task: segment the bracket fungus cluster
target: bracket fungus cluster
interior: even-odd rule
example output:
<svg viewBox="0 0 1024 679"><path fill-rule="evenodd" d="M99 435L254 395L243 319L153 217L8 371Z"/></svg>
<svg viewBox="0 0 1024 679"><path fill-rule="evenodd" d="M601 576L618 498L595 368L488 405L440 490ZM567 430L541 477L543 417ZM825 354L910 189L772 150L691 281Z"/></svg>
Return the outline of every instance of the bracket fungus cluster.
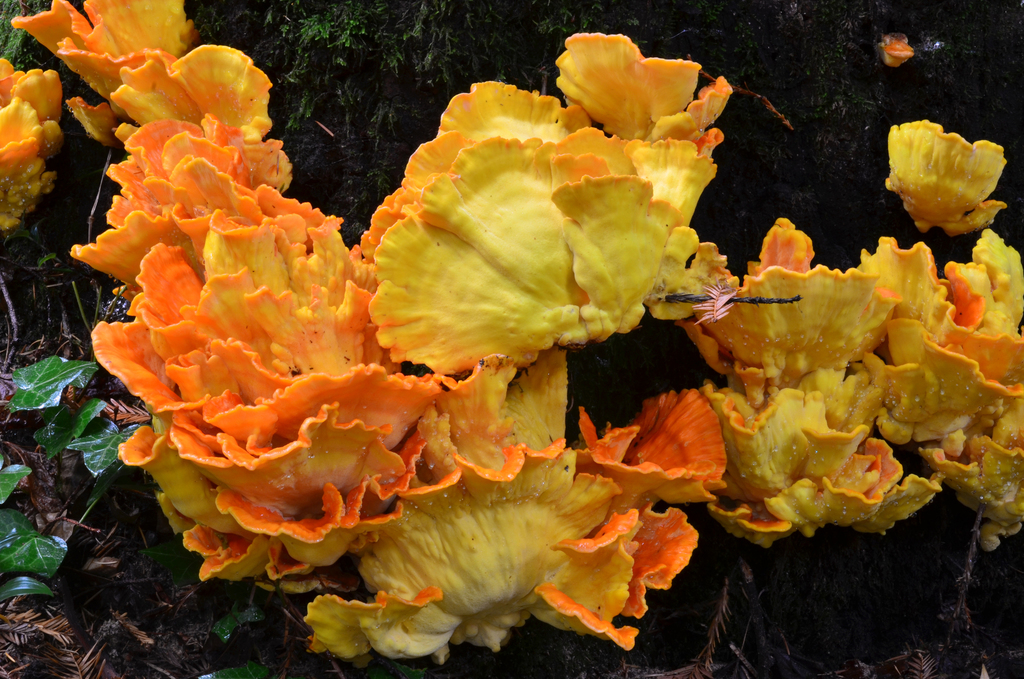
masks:
<svg viewBox="0 0 1024 679"><path fill-rule="evenodd" d="M33 211L41 198L53 190L56 173L45 171L45 160L59 152L63 142L63 134L60 128L62 89L58 74L51 70L16 71L8 61L0 58L0 235L5 235L17 228L24 213Z"/></svg>
<svg viewBox="0 0 1024 679"><path fill-rule="evenodd" d="M140 6L109 0L86 0L84 17L66 0L53 0L51 9L31 17L13 18L12 25L30 33L90 85L106 102L92 107L79 96L66 102L90 136L106 145L118 147L134 130L134 125L119 126L122 120L141 124L167 119L200 123L205 115L212 115L222 124L240 128L247 143L259 142L271 128L267 108L271 83L246 55L229 47L207 45L191 50L199 39L191 20L186 20L183 0L152 0Z"/></svg>
<svg viewBox="0 0 1024 679"><path fill-rule="evenodd" d="M1024 274L1019 253L991 230L984 230L976 244L971 263L948 262L940 281L931 252L921 243L908 250L900 250L892 239L882 239L874 256L863 253L861 268L880 273L882 284L897 292L902 298L888 324L886 347L865 361L874 382L883 389L883 405L878 422L882 436L897 444L918 444L920 453L968 507L986 506L981 546L988 551L998 546L1000 536L1017 533L1024 518L1024 471L1019 463L1024 455L1024 422L1021 418L1024 389L1024 343L1020 329L1024 307Z"/></svg>
<svg viewBox="0 0 1024 679"><path fill-rule="evenodd" d="M787 220L781 218L765 237L760 260L751 264L737 297L799 297L799 303L739 307L715 323L681 322L711 367L728 376L731 388L718 389L709 384L703 388L721 422L728 458L725 485L708 509L730 532L766 547L797 530L808 536L826 524L846 525L865 532L883 532L924 505L940 488L937 482L910 475L899 484L903 469L886 442L869 437L883 398L861 361L882 342L886 323L900 298L878 284L879 274L853 269L844 272L810 264L815 253L810 239Z"/></svg>
<svg viewBox="0 0 1024 679"><path fill-rule="evenodd" d="M421 363L442 374L470 370L482 354L502 353L524 367L552 345L579 347L635 328L644 313L644 302L658 303L670 272L684 268L699 244L689 224L698 199L717 171L710 155L722 132L710 129L732 90L722 77L691 102L700 65L685 60L645 59L627 37L586 34L569 37L558 82L573 104L564 108L557 99L497 83L482 83L455 97L443 115L437 138L421 146L410 160L402 185L378 210L362 242L364 255L374 260L380 287L370 308L382 345L389 348L394 359ZM643 77L624 93L622 85Z"/></svg>
<svg viewBox="0 0 1024 679"><path fill-rule="evenodd" d="M358 246L345 247L338 218L283 196L291 175L280 141L266 140L269 81L246 56L224 47L200 46L179 0L149 3L138 13L106 0L86 0L87 19L61 0L49 12L16 21L80 73L111 105L72 107L96 137L122 140L129 157L108 172L122 188L107 216L111 229L72 254L123 282L133 321L98 325L93 335L96 358L149 407L154 419L121 447L121 458L157 479L160 505L188 548L204 556L201 578L252 579L262 587L317 594L306 609L312 649L362 663L372 650L393 658L429 656L443 663L453 642L498 649L528 617L632 647L637 630L613 619L645 614L647 589L666 589L689 561L698 537L680 509L653 505L704 502L727 530L765 546L798 530L808 536L830 523L881 533L928 502L944 474L966 503L987 503L989 543L1020 528L1024 505L1015 498L1024 479L1024 343L1019 332L1024 284L1019 256L990 231L983 234L971 264L951 264L940 282L927 249L900 250L887 239L854 270L812 267L813 245L789 220L779 219L741 285L713 243L701 243L690 223L698 199L717 171L710 154L724 136L712 126L733 91L723 77L693 96L701 70L690 61L645 58L625 36L577 35L567 39L557 82L569 102L490 81L452 99L434 139L418 147L399 187L378 209ZM581 408L581 443L566 444L567 348L581 348L635 328L645 313L682 324L709 364L730 382L649 398L631 425L599 430ZM921 163L898 156L891 184L917 219L945 227L962 216L931 208L957 180L910 179ZM930 479L907 475L884 438L899 446L914 441L938 473ZM365 588L357 593L338 560L354 561ZM427 368L404 375L406 360Z"/></svg>
<svg viewBox="0 0 1024 679"><path fill-rule="evenodd" d="M108 171L122 189L107 217L112 228L73 255L124 282L133 321L99 325L93 333L96 358L149 406L155 419L122 446L121 459L148 471L160 484L159 503L188 548L204 556L201 578L254 579L262 586L320 594L308 607L312 649L359 661L372 650L397 658L430 655L443 662L450 643L470 642L497 650L530 615L563 629L596 635L630 649L638 630L613 624L617 615L643 616L648 588L667 588L690 559L697 536L678 507L654 512L653 503L707 501L720 486L726 458L718 422L706 398L695 390L651 399L631 426L598 434L588 419L582 450L566 446L567 367L563 345L581 345L632 329L677 272L683 274L699 243L688 223L700 193L715 174L710 152L722 135L707 130L729 93L721 79L696 108L680 100L692 139L621 139L594 128L584 108L491 82L454 99L437 137L413 155L403 185L378 212L361 245L349 250L341 240L339 219L284 197L289 165L278 142L261 141L270 124L221 109L153 106L167 117L150 121L122 106L141 127L119 127L129 158ZM356 599L336 562L352 556L373 600ZM116 104L131 90L181 103L163 90L139 89L138 73L110 94ZM402 360L423 361L433 372L422 377L400 373ZM171 63L167 73L188 79L187 65L202 47ZM588 36L588 51L622 45L623 39Z"/></svg>

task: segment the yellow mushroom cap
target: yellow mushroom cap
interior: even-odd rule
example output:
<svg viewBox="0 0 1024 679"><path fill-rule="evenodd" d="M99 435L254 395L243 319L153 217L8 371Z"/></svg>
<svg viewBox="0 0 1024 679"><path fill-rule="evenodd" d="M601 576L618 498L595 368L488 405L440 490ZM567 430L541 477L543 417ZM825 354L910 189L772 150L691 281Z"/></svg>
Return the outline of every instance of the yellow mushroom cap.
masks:
<svg viewBox="0 0 1024 679"><path fill-rule="evenodd" d="M697 538L677 509L664 514L634 510L604 518L617 486L609 480L575 472L575 454L559 443L539 452L520 446L507 448L507 461L500 470L481 469L456 455L457 469L435 487L401 492L401 517L381 527L374 540L358 551L360 572L376 596L374 602L347 601L335 596L321 596L310 605L306 619L313 629L312 648L355 660L373 650L393 659L431 655L440 663L447 657L449 643L467 642L498 650L513 628L532 615L554 626L610 639L629 650L637 630L615 627L610 620L622 611L642 615L644 588L666 586L687 561Z"/></svg>
<svg viewBox="0 0 1024 679"><path fill-rule="evenodd" d="M566 40L567 51L556 60L561 73L556 83L569 101L579 105L608 132L624 139L646 139L660 118L683 112L692 100L701 65L690 61L646 58L629 38L623 35L575 34Z"/></svg>
<svg viewBox="0 0 1024 679"><path fill-rule="evenodd" d="M455 130L472 142L479 142L495 137L520 140L537 139L544 141L558 142L573 132L589 126L590 120L582 108L578 106L563 108L557 98L550 96L543 96L497 82L474 83L469 93L463 93L455 96L442 116L438 135Z"/></svg>
<svg viewBox="0 0 1024 679"><path fill-rule="evenodd" d="M800 385L803 389L783 389L773 393L762 408L755 408L744 396L729 389L715 391L711 385L702 388L722 422L728 464L724 480L727 488L716 493L725 498L709 505L712 515L731 533L765 547L797 530L809 537L829 522L867 532L883 532L927 503L940 488L936 478L930 480L911 475L898 485L903 469L886 443L867 437L880 397L855 407L849 400L850 393L864 390L864 372L843 378L844 371L821 370Z"/></svg>
<svg viewBox="0 0 1024 679"><path fill-rule="evenodd" d="M750 273L737 293L738 297L801 298L793 303L763 305L736 304L719 320L699 323L687 321L681 323L713 368L738 375L746 386L748 397L760 406L765 388L793 386L804 376L819 368L843 368L877 346L884 338L885 324L899 300L895 293L877 285L877 275L852 268L844 272L827 268L821 265L811 268L813 248L809 238L786 219L779 219L765 238L760 260L749 264Z"/></svg>
<svg viewBox="0 0 1024 679"><path fill-rule="evenodd" d="M42 196L52 192L56 173L45 171L44 157L52 151L51 145L55 143L58 149L62 138L56 123L51 121L43 123L32 104L16 97L0 109L0 234L6 234L17 228L23 215L35 209ZM47 124L56 128L56 136L46 128Z"/></svg>
<svg viewBox="0 0 1024 679"><path fill-rule="evenodd" d="M955 490L960 501L972 509L977 509L980 504L985 503L984 516L986 520L981 533L981 547L989 552L999 546L1000 538L1018 533L1024 520L1024 399L1016 398L1011 401L1003 414L986 433L967 438L962 429L942 440L940 447L921 448L920 453L936 471L944 475L944 482Z"/></svg>
<svg viewBox="0 0 1024 679"><path fill-rule="evenodd" d="M1005 164L1002 146L983 140L971 144L955 133L945 133L940 125L923 120L892 127L889 134L890 175L886 182L886 188L897 193L920 231L925 232L934 226L938 226L951 236L980 229L990 224L998 211L1006 207L1004 202L985 199L995 190Z"/></svg>

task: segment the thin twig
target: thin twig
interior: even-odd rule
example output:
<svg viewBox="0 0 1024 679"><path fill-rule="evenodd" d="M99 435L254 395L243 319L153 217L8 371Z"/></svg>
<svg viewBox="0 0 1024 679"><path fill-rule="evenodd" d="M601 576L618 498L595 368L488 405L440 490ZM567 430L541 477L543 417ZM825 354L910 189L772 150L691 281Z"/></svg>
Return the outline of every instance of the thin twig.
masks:
<svg viewBox="0 0 1024 679"><path fill-rule="evenodd" d="M167 671L147 661L143 661L144 664L166 676L172 679L176 679L178 678Z"/></svg>
<svg viewBox="0 0 1024 679"><path fill-rule="evenodd" d="M977 554L977 550L980 539L980 526L986 507L986 503L981 503L978 508L971 536L971 540L963 573L957 580L958 590L958 598L951 618L947 641L947 648L950 644L953 635L959 628L961 618L964 619L966 629L970 629L971 625L970 611L967 607L967 593L971 583L973 567Z"/></svg>
<svg viewBox="0 0 1024 679"><path fill-rule="evenodd" d="M301 629L304 629L312 635L313 631L305 621L301 614L280 588L278 588L279 597L286 608L283 609ZM340 679L345 679L345 675L337 661L332 655L328 654L328 657L334 671Z"/></svg>
<svg viewBox="0 0 1024 679"><path fill-rule="evenodd" d="M18 342L19 327L14 308L8 289L2 275L0 275L0 291L2 291L3 296L8 308L8 313L11 321L12 329L11 335L13 336L13 344ZM4 372L6 372L6 364L4 367Z"/></svg>
<svg viewBox="0 0 1024 679"><path fill-rule="evenodd" d="M319 126L333 138L335 135L331 130L317 120L313 121Z"/></svg>
<svg viewBox="0 0 1024 679"><path fill-rule="evenodd" d="M103 531L83 524L79 522L69 518L65 517L57 517L62 521L69 523L89 531L100 534L103 534Z"/></svg>
<svg viewBox="0 0 1024 679"><path fill-rule="evenodd" d="M750 297L737 297L738 290L724 283L716 283L704 287L704 294L673 293L664 296L664 300L671 303L688 303L693 305L693 311L701 313L698 324L708 321L715 323L727 316L733 304L744 303L757 305L764 304L775 304L792 303L801 301L802 297L798 295L790 298Z"/></svg>
<svg viewBox="0 0 1024 679"><path fill-rule="evenodd" d="M88 227L87 236L87 242L91 242L92 240L91 234L94 220L94 216L102 190L103 183L111 158L112 149L108 147L108 152L105 165L101 174L100 182L98 187L96 196L89 216L87 220Z"/></svg>
<svg viewBox="0 0 1024 679"><path fill-rule="evenodd" d="M729 646L739 661L752 677L757 676L757 671L741 651L734 643L730 641Z"/></svg>
<svg viewBox="0 0 1024 679"><path fill-rule="evenodd" d="M750 603L751 611L751 617L753 621L757 647L759 668L757 675L761 677L770 677L770 671L774 664L774 658L768 643L763 609L760 604L759 595L751 569L741 557L740 565L744 581L743 587Z"/></svg>
<svg viewBox="0 0 1024 679"><path fill-rule="evenodd" d="M767 109L771 113L781 121L785 127L791 131L794 129L786 117L774 107L768 99L764 96L754 92L744 87L732 86L733 92L736 94L751 96L759 100ZM713 82L717 79L701 69L700 74L707 79Z"/></svg>

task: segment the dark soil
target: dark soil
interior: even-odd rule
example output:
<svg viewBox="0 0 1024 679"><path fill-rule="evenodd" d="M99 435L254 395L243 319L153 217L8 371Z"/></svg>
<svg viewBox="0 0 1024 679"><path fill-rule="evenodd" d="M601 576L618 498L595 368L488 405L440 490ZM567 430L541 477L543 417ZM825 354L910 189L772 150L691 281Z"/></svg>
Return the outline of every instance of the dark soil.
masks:
<svg viewBox="0 0 1024 679"><path fill-rule="evenodd" d="M938 261L969 261L975 237L948 238L938 228L923 237L883 182L888 173L886 139L890 125L927 118L972 140L987 139L1003 145L1008 163L993 198L1009 203L993 226L1010 245L1024 249L1024 8L1018 0L750 0L580 2L571 0L301 0L187 1L204 41L243 49L272 79L271 116L296 171L289 195L346 218L345 239L355 243L378 202L398 186L407 157L433 135L449 98L477 81L496 79L557 95L555 59L566 36L578 31L626 33L650 56L694 58L709 72L765 96L793 124L791 132L755 98L735 95L718 124L727 140L714 152L719 174L704 193L692 223L703 239L717 242L737 272L759 252L761 239L777 217L788 217L815 240L816 263L847 269L882 236L894 236L904 248L923 239ZM469 646L454 647L446 665L410 662L434 677L680 677L706 644L708 625L725 588L730 614L714 655L717 676L927 676L927 662L936 662L936 676L1005 678L1024 676L1024 535L1008 538L995 552L979 554L968 589L962 581L975 515L948 491L883 536L827 527L811 539L793 535L767 550L729 536L700 506L688 509L701 541L692 561L668 592L652 592L634 651L529 621L499 654ZM125 677L188 677L255 660L271 668L271 676L335 677L330 659L304 652L304 635L271 594L216 582L176 588L165 569L137 551L172 537L148 491L121 488L110 493L84 522L100 533L76 529L52 600L30 599L40 612L78 617L80 654L103 642L109 667ZM100 178L109 153L87 138L68 113L64 151L48 164L59 173L56 191L26 221L27 237L9 238L0 251L0 274L14 304L0 324L0 374L50 355L89 358L88 329L96 316L116 319L125 309L113 303L112 281L69 258L68 249L100 231L115 186ZM625 425L648 396L714 378L680 328L647 317L639 330L570 356L570 399L598 421ZM39 420L19 415L3 424L3 455L36 468L40 489L16 493L9 504L29 512L50 491L79 518L89 474L65 461L61 474L35 450L31 435ZM16 0L0 0L0 45L17 66L59 69L67 96L97 97L43 48L10 35L7 20L21 11ZM37 646L0 647L0 672L25 679L56 676ZM231 607L233 598L263 604L267 620L246 625L225 646L209 630ZM906 33L917 55L897 70L880 65L874 45L888 32ZM105 575L82 570L101 544L121 561ZM114 380L94 383L97 396L127 398ZM399 669L378 658L369 677L399 676ZM914 454L899 453L908 473L921 468ZM144 646L120 617L156 641ZM346 677L368 676L365 671L337 663ZM952 616L963 591L968 615ZM28 0L30 11L43 9L43 0Z"/></svg>

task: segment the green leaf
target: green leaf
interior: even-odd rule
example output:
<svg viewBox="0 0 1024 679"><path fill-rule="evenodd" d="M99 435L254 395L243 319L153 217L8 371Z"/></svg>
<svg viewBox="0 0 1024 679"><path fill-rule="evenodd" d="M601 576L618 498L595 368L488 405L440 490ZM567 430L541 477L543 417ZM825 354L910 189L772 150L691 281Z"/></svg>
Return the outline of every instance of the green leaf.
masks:
<svg viewBox="0 0 1024 679"><path fill-rule="evenodd" d="M66 542L60 538L40 535L20 512L10 509L2 509L0 513L0 573L24 571L41 574L47 577L52 577L60 565L67 551Z"/></svg>
<svg viewBox="0 0 1024 679"><path fill-rule="evenodd" d="M30 467L23 465L14 464L6 467L0 470L0 503L5 502L13 491L21 479L29 475L32 471Z"/></svg>
<svg viewBox="0 0 1024 679"><path fill-rule="evenodd" d="M39 409L58 405L63 391L70 385L80 388L84 387L98 369L98 364L90 361L74 361L55 356L51 356L31 366L15 370L12 376L14 382L18 389L8 404L9 411L13 412L21 410Z"/></svg>
<svg viewBox="0 0 1024 679"><path fill-rule="evenodd" d="M130 469L118 460L97 474L95 484L87 501L87 509L79 521L83 521L98 501L107 491L115 481Z"/></svg>
<svg viewBox="0 0 1024 679"><path fill-rule="evenodd" d="M203 562L203 558L184 547L181 535L177 535L172 541L147 549L140 550L141 554L145 554L170 570L175 586L181 586L199 582L199 569Z"/></svg>
<svg viewBox="0 0 1024 679"><path fill-rule="evenodd" d="M385 669L379 666L374 666L369 668L367 674L370 679L394 679L398 678L415 679L422 679L425 675L426 670L419 670L411 668L394 661L385 661L389 668Z"/></svg>
<svg viewBox="0 0 1024 679"><path fill-rule="evenodd" d="M118 460L118 447L131 436L132 431L119 432L114 424L102 419L93 422L86 430L86 435L79 438L67 445L70 449L82 451L84 464L94 477Z"/></svg>
<svg viewBox="0 0 1024 679"><path fill-rule="evenodd" d="M74 438L73 430L74 420L67 406L63 405L58 405L44 409L43 415L45 426L35 432L34 439L47 451L47 457L51 459L63 451Z"/></svg>
<svg viewBox="0 0 1024 679"><path fill-rule="evenodd" d="M20 576L12 579L0 587L0 602L12 597L38 594L49 596L53 596L52 590L46 585L32 578L25 576Z"/></svg>
<svg viewBox="0 0 1024 679"><path fill-rule="evenodd" d="M92 398L83 405L79 409L75 416L74 425L72 430L74 439L81 436L88 426L107 406L106 402L97 398Z"/></svg>
<svg viewBox="0 0 1024 679"><path fill-rule="evenodd" d="M217 621L211 630L220 638L222 642L227 643L234 632L240 624L245 623L261 621L266 617L263 612L257 605L249 605L245 610L239 611L239 604L236 602L232 607L232 612Z"/></svg>
<svg viewBox="0 0 1024 679"><path fill-rule="evenodd" d="M56 253L50 253L40 258L37 262L37 267L41 267L45 263L51 260L56 259Z"/></svg>
<svg viewBox="0 0 1024 679"><path fill-rule="evenodd" d="M391 665L409 679L421 679L425 676L426 672L425 670L420 670L405 666L392 660Z"/></svg>
<svg viewBox="0 0 1024 679"><path fill-rule="evenodd" d="M247 665L242 667L221 670L208 674L203 675L198 679L262 679L268 676L269 672L268 668L250 660Z"/></svg>

